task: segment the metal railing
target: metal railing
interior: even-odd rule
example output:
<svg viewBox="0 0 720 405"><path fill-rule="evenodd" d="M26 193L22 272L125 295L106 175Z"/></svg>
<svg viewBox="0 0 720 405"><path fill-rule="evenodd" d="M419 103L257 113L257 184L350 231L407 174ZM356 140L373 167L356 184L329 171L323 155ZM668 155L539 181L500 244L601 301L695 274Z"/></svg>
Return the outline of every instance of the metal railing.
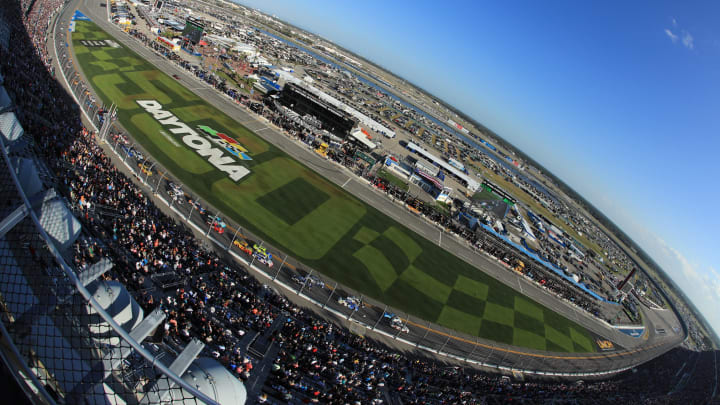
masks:
<svg viewBox="0 0 720 405"><path fill-rule="evenodd" d="M38 150L30 136L26 134L9 142L1 135L0 192L4 199L0 212L0 303L0 356L27 396L36 403L132 403L153 398L149 394L158 394L158 387L167 387L166 391L156 396L169 403L201 403L216 404L213 400L170 370L161 341L155 345L151 335L147 343L141 343L162 321L162 311L145 313L144 320L152 319L155 314L159 320L140 338L132 336L138 329L122 324L126 316L139 320L144 318L141 311L131 298L126 299L132 313L110 314L111 308L104 299L124 297L118 283L100 280L90 284L82 276L98 258L90 248L99 242L80 231L79 223L70 213L67 202L54 191L61 182L56 179L44 178L35 183L31 192L28 180L36 177L43 164L33 151ZM82 96L78 105L98 122L97 108L78 80L71 88ZM77 257L82 251L90 262L78 264Z"/></svg>
<svg viewBox="0 0 720 405"><path fill-rule="evenodd" d="M103 307L83 284L76 271L65 260L73 252L61 252L56 240L47 233L35 210L40 210L41 216L50 215L27 197L16 173L22 169L14 164L4 140L0 138L3 161L2 191L8 202L18 202L13 211L3 210L3 237L0 241L0 259L4 265L0 280L0 303L3 317L0 329L9 341L10 354L19 361L25 379L29 379L42 398L51 403L63 399L69 403L83 396L118 394L118 386L133 391L137 387L127 388L127 379L116 374L127 372L126 368L132 364L148 373L153 368L158 369L151 374L160 373L192 395L181 400L186 401L196 397L206 403L214 402L170 371L168 367L134 338ZM88 385L99 373L108 375L93 382L100 386L108 384L105 380L114 375L121 383L107 391ZM6 222L17 212L24 218L11 227ZM112 365L112 369L98 367L104 362ZM54 225L67 226L61 217ZM118 346L127 350L117 351ZM11 188L15 188L14 199Z"/></svg>

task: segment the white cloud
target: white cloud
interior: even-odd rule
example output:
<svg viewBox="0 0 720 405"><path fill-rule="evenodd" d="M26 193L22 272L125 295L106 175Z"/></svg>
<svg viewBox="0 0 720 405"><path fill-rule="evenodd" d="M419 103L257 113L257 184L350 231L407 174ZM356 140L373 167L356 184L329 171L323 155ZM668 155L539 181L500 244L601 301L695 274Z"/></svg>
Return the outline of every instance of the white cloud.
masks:
<svg viewBox="0 0 720 405"><path fill-rule="evenodd" d="M694 50L694 37L686 30L679 27L676 19L672 17L672 28L665 28L664 32L673 44L680 42L683 46L690 50Z"/></svg>
<svg viewBox="0 0 720 405"><path fill-rule="evenodd" d="M670 246L662 239L656 235L648 234L655 247L650 249L656 251L653 256L666 272L675 280L677 284L693 302L717 332L720 332L720 313L715 309L720 307L720 272L711 266L701 266L692 262L678 250Z"/></svg>
<svg viewBox="0 0 720 405"><path fill-rule="evenodd" d="M682 42L685 47L689 49L694 49L694 39L692 35L688 32L687 31L683 31L682 38Z"/></svg>

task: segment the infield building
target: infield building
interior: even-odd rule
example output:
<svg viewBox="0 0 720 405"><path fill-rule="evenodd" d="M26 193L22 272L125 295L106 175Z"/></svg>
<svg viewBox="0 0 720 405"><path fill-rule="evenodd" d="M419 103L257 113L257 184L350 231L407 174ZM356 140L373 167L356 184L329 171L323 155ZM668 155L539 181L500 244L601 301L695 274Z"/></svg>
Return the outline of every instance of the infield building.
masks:
<svg viewBox="0 0 720 405"><path fill-rule="evenodd" d="M279 102L299 114L304 115L308 114L318 119L322 124L322 128L333 134L342 138L346 137L356 124L356 121L350 117L347 113L322 100L307 90L293 83L290 82L285 84L283 89L279 95Z"/></svg>

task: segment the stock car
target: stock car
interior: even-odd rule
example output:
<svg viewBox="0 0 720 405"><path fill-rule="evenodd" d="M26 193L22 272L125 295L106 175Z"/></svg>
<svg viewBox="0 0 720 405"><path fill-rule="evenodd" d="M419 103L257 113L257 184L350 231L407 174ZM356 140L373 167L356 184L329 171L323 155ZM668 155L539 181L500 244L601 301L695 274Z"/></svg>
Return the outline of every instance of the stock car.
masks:
<svg viewBox="0 0 720 405"><path fill-rule="evenodd" d="M409 329L400 317L396 316L394 316L391 320L391 327L404 333L409 333Z"/></svg>
<svg viewBox="0 0 720 405"><path fill-rule="evenodd" d="M199 202L190 198L188 198L188 203L194 206L202 216L206 214L206 211Z"/></svg>
<svg viewBox="0 0 720 405"><path fill-rule="evenodd" d="M213 218L209 218L207 222L212 225L214 231L220 234L223 234L226 227L226 225L220 216L216 216Z"/></svg>
<svg viewBox="0 0 720 405"><path fill-rule="evenodd" d="M254 250L250 247L248 242L243 240L237 240L237 239L232 243L236 246L242 251L248 255L252 255Z"/></svg>
<svg viewBox="0 0 720 405"><path fill-rule="evenodd" d="M273 267L274 264L272 260L272 254L268 252L264 247L253 244L254 255L255 259L259 262L269 267Z"/></svg>
<svg viewBox="0 0 720 405"><path fill-rule="evenodd" d="M357 311L365 306L362 300L357 297L353 296L349 296L345 298L340 297L337 301L338 303L343 305L347 307L353 311Z"/></svg>
<svg viewBox="0 0 720 405"><path fill-rule="evenodd" d="M140 171L148 176L152 176L153 174L152 169L151 171L151 166L148 165L143 163L138 163L138 167L140 168Z"/></svg>

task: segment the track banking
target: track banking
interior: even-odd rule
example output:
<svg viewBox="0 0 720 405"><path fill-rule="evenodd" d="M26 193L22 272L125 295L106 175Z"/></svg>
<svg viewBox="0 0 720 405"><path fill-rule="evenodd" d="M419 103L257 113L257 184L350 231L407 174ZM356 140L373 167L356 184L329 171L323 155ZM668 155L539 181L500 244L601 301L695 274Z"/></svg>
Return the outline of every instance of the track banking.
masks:
<svg viewBox="0 0 720 405"><path fill-rule="evenodd" d="M199 155L207 159L208 162L219 170L226 173L230 179L237 182L251 172L243 166L237 164L236 159L224 153L225 146L222 139L207 137L202 136L167 110L163 110L163 106L157 100L136 100L137 103L156 120L161 124L168 127L169 131L178 136L182 136L183 143L192 149Z"/></svg>

